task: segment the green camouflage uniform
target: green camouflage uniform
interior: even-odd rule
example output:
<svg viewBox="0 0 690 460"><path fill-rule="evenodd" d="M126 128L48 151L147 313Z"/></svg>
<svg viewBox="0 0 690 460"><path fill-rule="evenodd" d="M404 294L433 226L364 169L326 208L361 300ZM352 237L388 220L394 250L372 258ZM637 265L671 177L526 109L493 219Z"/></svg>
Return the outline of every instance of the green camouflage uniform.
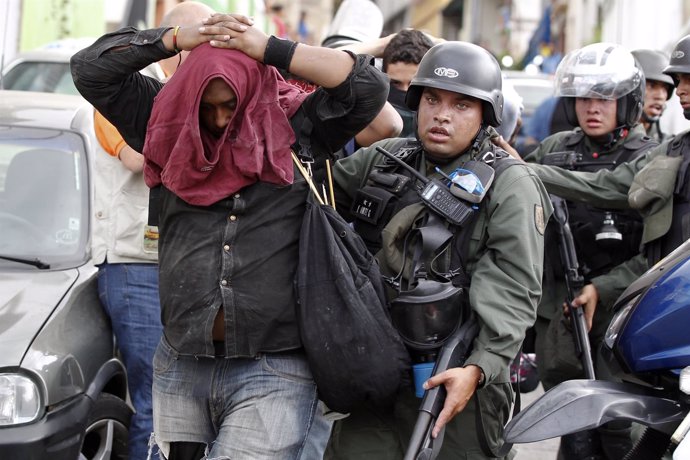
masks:
<svg viewBox="0 0 690 460"><path fill-rule="evenodd" d="M529 164L540 178L549 192L569 200L585 202L604 208L626 209L633 207L642 214L644 226L642 245L647 244L665 235L671 225L673 202L673 193L681 157L675 158L667 157L668 143L690 134L689 130L667 140L644 155L630 162L622 164L612 170L601 170L595 173L575 172L555 167L535 164ZM638 276L637 274L645 262L639 257L622 266L617 267L607 274L592 280L598 290L600 304L611 306L625 287Z"/></svg>
<svg viewBox="0 0 690 460"><path fill-rule="evenodd" d="M469 301L479 318L480 331L466 364L475 364L483 370L486 380L479 391L486 436L493 449L500 448L502 427L509 417L512 399L509 372L509 365L518 352L526 330L533 324L541 291L544 227L552 209L544 187L527 166L515 165L506 168L498 175L481 205L477 222L471 233L466 268L471 277ZM412 386L405 386L401 391L395 407L389 412L374 409L358 411L336 423L326 456L330 459L401 459L407 446L421 400L415 397ZM333 177L341 192L341 201L348 207L355 194L366 182L373 165L382 161L382 155L374 150L377 145L390 149L399 144L399 140L389 139L378 143L336 163ZM440 459L460 458L473 459L487 458L480 448L475 425L475 395L447 427ZM441 168L448 174L469 159L470 154L464 154ZM430 177L440 177L435 173L429 174L427 169L434 170L423 159L419 171ZM377 255L383 269L388 264L381 252ZM480 151L489 150L486 144Z"/></svg>
<svg viewBox="0 0 690 460"><path fill-rule="evenodd" d="M562 320L562 306L566 296L566 286L562 277L554 277L551 259L559 259L557 247L546 247L546 252L551 255L545 259L543 293L538 309L538 318L535 324L536 334L536 350L539 375L546 391L563 381L584 377L581 365L575 353L571 332L555 323ZM602 294L594 320L590 338L593 351L601 341L611 318L610 306L626 286L613 282L619 277L624 275L636 278L644 261L639 256L617 268L591 280L598 286L603 283L602 290L609 291ZM638 124L623 138L606 150L594 145L588 136L583 137L584 148L590 152L597 151L602 162L607 162L607 155L613 155L625 148L636 149L648 143L650 149L657 145L651 141L641 142L646 133L642 125ZM540 163L547 154L565 150L564 143L573 131L555 133L543 140L539 147L525 157L526 162ZM547 245L556 245L557 241L547 239Z"/></svg>

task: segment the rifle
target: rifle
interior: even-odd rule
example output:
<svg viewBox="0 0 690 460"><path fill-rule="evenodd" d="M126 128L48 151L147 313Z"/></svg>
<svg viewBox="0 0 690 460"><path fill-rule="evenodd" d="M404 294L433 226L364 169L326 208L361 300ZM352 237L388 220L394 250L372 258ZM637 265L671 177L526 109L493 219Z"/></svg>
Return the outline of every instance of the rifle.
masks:
<svg viewBox="0 0 690 460"><path fill-rule="evenodd" d="M440 385L424 392L424 397L420 406L417 420L405 455L403 460L432 460L436 458L442 444L445 427L435 440L431 436L433 427L443 407L447 394L444 385ZM469 354L473 342L479 331L479 324L473 311L470 316L456 331L443 346L438 355L432 374L436 375L450 368L462 366Z"/></svg>
<svg viewBox="0 0 690 460"><path fill-rule="evenodd" d="M568 221L568 211L566 202L562 198L552 195L550 196L554 209L553 216L559 238L558 242L562 264L565 272L565 279L567 291L566 302L569 311L577 354L581 359L586 378L594 380L595 376L585 316L583 307L575 308L571 304L584 285L584 280L579 271L579 266L572 233Z"/></svg>

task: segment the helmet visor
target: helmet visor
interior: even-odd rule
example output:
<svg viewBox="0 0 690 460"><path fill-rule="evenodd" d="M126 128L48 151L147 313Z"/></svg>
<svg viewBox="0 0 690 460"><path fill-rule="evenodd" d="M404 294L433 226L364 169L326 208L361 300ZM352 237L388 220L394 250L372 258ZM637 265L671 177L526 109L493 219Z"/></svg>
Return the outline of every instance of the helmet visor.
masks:
<svg viewBox="0 0 690 460"><path fill-rule="evenodd" d="M566 55L559 65L556 74L555 82L557 95L563 97L575 97L616 100L631 92L641 84L643 76L641 70L637 67L634 57L627 51L616 45L601 43L582 48Z"/></svg>

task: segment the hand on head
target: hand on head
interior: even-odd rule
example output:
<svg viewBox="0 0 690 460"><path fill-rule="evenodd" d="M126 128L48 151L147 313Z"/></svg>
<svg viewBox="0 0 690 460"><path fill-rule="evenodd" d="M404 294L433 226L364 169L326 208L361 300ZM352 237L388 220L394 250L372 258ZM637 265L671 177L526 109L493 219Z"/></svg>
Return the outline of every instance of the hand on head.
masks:
<svg viewBox="0 0 690 460"><path fill-rule="evenodd" d="M255 42L266 36L261 31L252 28L253 19L243 15L235 14L222 14L216 13L205 19L199 24L180 27L176 35L175 43L178 50L191 50L202 43L211 42L211 46L226 48L239 49L248 54ZM251 28L255 32L241 41L235 40ZM169 33L173 34L174 30Z"/></svg>
<svg viewBox="0 0 690 460"><path fill-rule="evenodd" d="M199 29L200 34L209 37L211 45L218 48L235 49L239 50L258 61L262 61L269 37L262 31L256 27L252 27L254 23L253 19L242 15L232 14L221 14L217 13L208 18L203 21L204 26Z"/></svg>

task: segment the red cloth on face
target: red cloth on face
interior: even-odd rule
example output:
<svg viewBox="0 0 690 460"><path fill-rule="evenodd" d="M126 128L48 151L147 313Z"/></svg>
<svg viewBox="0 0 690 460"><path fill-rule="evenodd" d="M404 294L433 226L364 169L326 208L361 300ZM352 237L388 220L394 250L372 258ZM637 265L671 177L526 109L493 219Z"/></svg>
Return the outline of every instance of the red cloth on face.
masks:
<svg viewBox="0 0 690 460"><path fill-rule="evenodd" d="M143 153L145 157L144 177L148 187L163 185L189 204L207 206L227 197L244 187L258 181L287 185L293 182L293 169L290 147L295 138L289 120L308 94L284 81L275 68L263 65L239 51L214 48L205 44L195 48L156 97L148 124ZM231 120L220 138L214 138L199 122L200 99L207 85L213 78L222 78L233 90L237 97L237 107Z"/></svg>

